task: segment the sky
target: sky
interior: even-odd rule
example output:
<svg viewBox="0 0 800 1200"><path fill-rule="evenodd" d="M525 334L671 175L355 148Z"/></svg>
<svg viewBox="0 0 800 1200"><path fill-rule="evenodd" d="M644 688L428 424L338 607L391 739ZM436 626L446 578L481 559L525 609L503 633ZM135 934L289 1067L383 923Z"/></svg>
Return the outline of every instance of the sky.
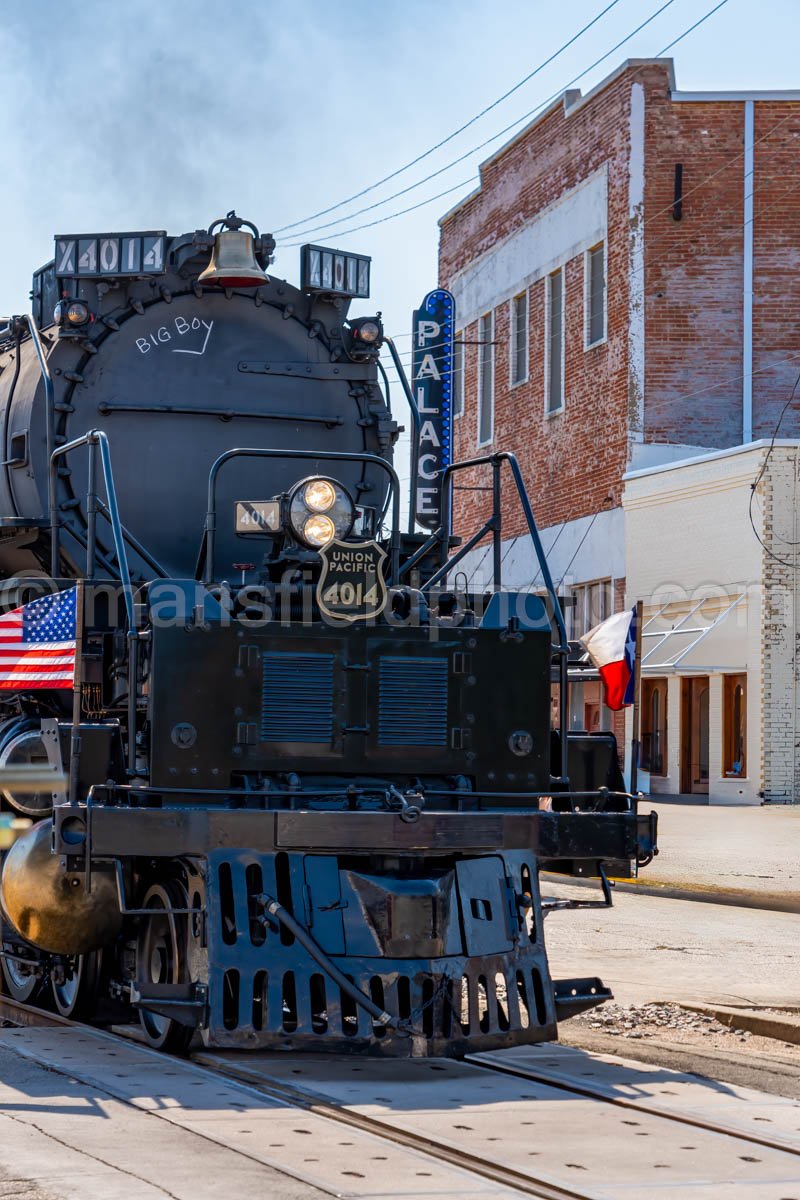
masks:
<svg viewBox="0 0 800 1200"><path fill-rule="evenodd" d="M396 0L346 5L328 0L240 0L235 6L200 0L82 0L78 5L39 0L25 5L0 4L0 111L3 115L0 227L3 231L0 313L25 311L32 270L50 259L54 233L164 228L172 235L208 225L231 208L280 239L272 273L298 282L299 243L306 240L372 255L372 298L352 306L351 315L379 310L407 359L411 312L436 281L437 219L477 184L479 164L514 134L497 135L569 86L588 91L627 58L656 56L719 0L670 0L659 16L587 74L587 68L660 8L666 0L578 0L556 5L544 0ZM800 0L730 0L671 50L679 89L800 88L800 69L796 51ZM542 64L610 5L589 30L497 107L414 167L318 219L307 219L378 182L447 137ZM347 232L445 192L450 193L409 213L353 232ZM445 171L403 196L388 198L445 166ZM491 143L451 168L447 165L492 137ZM360 216L356 210L388 200Z"/></svg>

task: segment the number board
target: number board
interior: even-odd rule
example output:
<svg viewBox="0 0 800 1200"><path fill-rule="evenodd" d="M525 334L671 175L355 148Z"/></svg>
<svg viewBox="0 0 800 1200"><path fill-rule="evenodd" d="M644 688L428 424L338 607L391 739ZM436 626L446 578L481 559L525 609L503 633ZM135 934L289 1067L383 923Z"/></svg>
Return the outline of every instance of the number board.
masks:
<svg viewBox="0 0 800 1200"><path fill-rule="evenodd" d="M240 501L236 503L235 516L235 532L241 534L260 534L277 531L280 527L280 501Z"/></svg>
<svg viewBox="0 0 800 1200"><path fill-rule="evenodd" d="M157 232L80 235L55 235L55 272L58 277L113 277L163 274L166 269L166 232Z"/></svg>
<svg viewBox="0 0 800 1200"><path fill-rule="evenodd" d="M388 600L388 591L382 567L387 555L375 540L347 543L335 539L319 551L322 568L316 590L317 602L322 613L328 617L348 622L363 621L377 617L384 609Z"/></svg>

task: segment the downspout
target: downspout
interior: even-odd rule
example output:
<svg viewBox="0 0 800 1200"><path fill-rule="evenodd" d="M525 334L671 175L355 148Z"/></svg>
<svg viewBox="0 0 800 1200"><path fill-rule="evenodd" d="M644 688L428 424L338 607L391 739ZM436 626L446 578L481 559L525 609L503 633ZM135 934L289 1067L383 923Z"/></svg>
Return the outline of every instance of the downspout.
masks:
<svg viewBox="0 0 800 1200"><path fill-rule="evenodd" d="M742 395L742 443L747 444L753 440L752 386L753 382L753 271L754 153L754 100L746 100L744 104L744 180L743 229L743 330Z"/></svg>

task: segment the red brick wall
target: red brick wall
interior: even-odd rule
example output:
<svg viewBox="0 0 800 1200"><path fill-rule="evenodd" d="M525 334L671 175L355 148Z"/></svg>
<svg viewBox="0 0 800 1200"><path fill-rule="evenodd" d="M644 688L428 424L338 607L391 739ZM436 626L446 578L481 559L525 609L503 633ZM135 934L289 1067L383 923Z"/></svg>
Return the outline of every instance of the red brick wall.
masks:
<svg viewBox="0 0 800 1200"><path fill-rule="evenodd" d="M800 103L769 103L755 104L754 195L754 257L753 438L771 437L781 409L788 399L800 373L800 193L798 189L798 167L800 163ZM800 401L794 402L781 422L780 436L800 436Z"/></svg>
<svg viewBox="0 0 800 1200"><path fill-rule="evenodd" d="M653 95L646 109L645 244L646 277L645 298L646 328L645 419L646 440L679 442L719 448L741 442L743 235L743 104L684 103ZM676 163L683 163L683 216L679 222L672 218Z"/></svg>
<svg viewBox="0 0 800 1200"><path fill-rule="evenodd" d="M544 279L534 283L529 292L529 382L508 389L508 304L495 310L495 437L491 449L509 449L518 454L540 526L558 524L618 503L627 459L629 288L628 137L631 84L640 83L645 91L645 440L717 447L739 444L742 431L742 386L744 102L674 102L665 64L633 64L569 116L560 103L482 169L482 190L441 224L440 280L446 287L456 273L605 164L608 170L608 343L587 352L583 349L583 254L566 264L566 412L549 418L544 415ZM800 194L796 184L800 130L800 103L755 102L755 240L753 437L768 437L800 371ZM477 346L466 346L466 414L456 421L455 448L458 458L476 453ZM489 510L487 492L461 491L456 509L464 531ZM674 169L683 163L684 214L680 222L673 221ZM800 398L784 418L781 434L800 435ZM503 534L522 532L521 514L509 503ZM465 330L467 341L478 340L477 323Z"/></svg>
<svg viewBox="0 0 800 1200"><path fill-rule="evenodd" d="M518 455L539 525L546 526L584 516L619 503L622 477L627 459L628 386L628 138L631 82L637 80L647 89L668 89L668 70L662 65L628 70L582 108L567 117L560 103L482 171L482 191L442 223L440 246L440 282L447 287L455 273L606 164L609 190L607 248L608 310L607 342L586 352L584 348L584 261L582 252L566 263L566 407L561 415L545 416L545 280L534 282L529 293L529 380L515 389L508 388L508 304L495 309L495 437L491 449L509 449ZM466 346L465 415L456 421L455 452L462 458L476 453L477 346ZM488 498L483 492L460 492L456 509L466 530L488 509ZM504 518L506 535L523 532L522 516L511 503ZM465 330L466 341L478 340L477 323Z"/></svg>
<svg viewBox="0 0 800 1200"><path fill-rule="evenodd" d="M648 98L647 117L645 254L646 258L646 438L653 441L674 441L719 448L740 443L742 436L744 177L744 102L675 102L655 94ZM800 198L796 193L800 124L800 104L755 102L754 214L753 437L771 436L778 415L800 371L800 273ZM680 222L673 221L674 171L677 162L683 163L684 211ZM795 437L800 429L800 404L785 416L781 432Z"/></svg>

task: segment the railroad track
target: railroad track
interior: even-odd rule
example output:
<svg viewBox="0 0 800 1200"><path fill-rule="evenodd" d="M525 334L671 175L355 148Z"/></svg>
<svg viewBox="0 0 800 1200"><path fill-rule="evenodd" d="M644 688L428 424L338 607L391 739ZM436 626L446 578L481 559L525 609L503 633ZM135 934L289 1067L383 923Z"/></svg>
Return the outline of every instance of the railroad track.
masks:
<svg viewBox="0 0 800 1200"><path fill-rule="evenodd" d="M619 1190L640 1200L653 1194L645 1180L657 1181L659 1195L687 1197L710 1179L750 1182L766 1200L800 1200L800 1141L790 1139L800 1124L800 1105L784 1100L774 1102L787 1118L784 1132L763 1134L753 1123L744 1124L741 1110L729 1121L718 1113L705 1117L694 1108L680 1108L681 1096L665 1100L646 1093L635 1078L629 1080L627 1096L606 1079L590 1082L558 1074L557 1057L546 1048L471 1057L465 1062L319 1058L199 1051L188 1062L164 1057L121 1034L90 1029L28 1005L0 1000L0 1018L28 1027L14 1031L31 1059L41 1055L46 1066L82 1078L69 1038L79 1038L83 1060L94 1053L95 1065L81 1068L88 1080L103 1087L103 1061L115 1080L133 1079L131 1098L118 1082L115 1094L134 1103L141 1094L141 1071L149 1071L153 1093L164 1084L152 1070L153 1060L170 1063L169 1075L195 1089L206 1087L219 1106L246 1113L250 1125L261 1100L264 1131L280 1126L281 1142L264 1141L263 1160L333 1196L374 1196L371 1162L386 1162L381 1195L408 1194L408 1175L429 1178L431 1191L414 1192L427 1198L450 1194L454 1186L464 1198L530 1196L554 1200L606 1200ZM252 1155L252 1147L234 1145L234 1130L229 1120L224 1134L235 1151ZM285 1113L298 1116L287 1134ZM158 1112L174 1120L178 1108ZM541 1065L524 1061L542 1054Z"/></svg>

